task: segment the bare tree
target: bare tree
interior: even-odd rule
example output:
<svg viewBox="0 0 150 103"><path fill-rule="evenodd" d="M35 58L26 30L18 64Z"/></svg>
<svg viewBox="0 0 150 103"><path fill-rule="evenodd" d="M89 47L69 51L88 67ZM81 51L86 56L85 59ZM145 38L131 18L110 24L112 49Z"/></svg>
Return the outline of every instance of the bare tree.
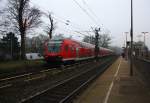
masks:
<svg viewBox="0 0 150 103"><path fill-rule="evenodd" d="M10 26L20 34L21 38L21 59L25 59L25 41L26 33L32 30L36 27L37 27L41 24L41 20L40 18L42 15L41 11L38 8L32 7L31 8L29 4L30 0L8 0L8 8L6 9L7 13L6 15L7 21L10 21L8 22L12 24L8 25Z"/></svg>
<svg viewBox="0 0 150 103"><path fill-rule="evenodd" d="M7 27L11 24L9 23L11 22L5 21L6 16L3 14L5 14L5 10L3 9L1 9L0 12L0 35L3 35L9 33L7 32L11 32L7 30L11 30Z"/></svg>
<svg viewBox="0 0 150 103"><path fill-rule="evenodd" d="M108 48L110 43L111 43L110 40L111 42L111 37L107 34L102 34L104 35L99 35L99 46L103 47ZM85 36L83 39L83 41L88 43L95 44L95 37L94 36L88 37L90 36Z"/></svg>
<svg viewBox="0 0 150 103"><path fill-rule="evenodd" d="M52 37L53 31L55 30L55 26L53 18L51 13L48 13L47 18L48 16L49 22L50 24L47 25L45 31L49 36L50 40Z"/></svg>
<svg viewBox="0 0 150 103"><path fill-rule="evenodd" d="M107 34L102 34L104 35L100 35L99 42L99 46L103 47L108 48L111 40L111 37Z"/></svg>
<svg viewBox="0 0 150 103"><path fill-rule="evenodd" d="M49 39L50 38L46 35L40 34L37 36L35 36L31 38L27 38L26 41L26 50L28 53L32 52L41 53L43 56L44 51L43 53L44 49L45 41L46 43ZM59 36L55 35L58 36L56 38L61 37L64 35L57 35ZM55 39L55 36L54 37Z"/></svg>

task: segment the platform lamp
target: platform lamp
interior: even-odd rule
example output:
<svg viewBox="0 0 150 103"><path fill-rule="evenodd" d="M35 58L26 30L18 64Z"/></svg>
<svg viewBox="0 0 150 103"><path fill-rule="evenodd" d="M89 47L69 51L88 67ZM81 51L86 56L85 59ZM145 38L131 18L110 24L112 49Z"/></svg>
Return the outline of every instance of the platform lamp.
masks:
<svg viewBox="0 0 150 103"><path fill-rule="evenodd" d="M125 32L126 40L126 44L125 42L126 46L125 44L126 48L126 52L125 50L126 54L126 60L128 60L128 47L127 40L127 36L129 32Z"/></svg>

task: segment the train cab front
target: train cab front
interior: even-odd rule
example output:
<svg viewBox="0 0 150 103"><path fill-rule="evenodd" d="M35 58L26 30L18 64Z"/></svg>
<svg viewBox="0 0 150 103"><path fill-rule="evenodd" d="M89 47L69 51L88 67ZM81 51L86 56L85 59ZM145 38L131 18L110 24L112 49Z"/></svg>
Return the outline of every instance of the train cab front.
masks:
<svg viewBox="0 0 150 103"><path fill-rule="evenodd" d="M62 61L61 51L61 47L62 41L51 41L47 42L45 50L45 56L44 56L46 61L49 63L53 64L54 63L61 63Z"/></svg>

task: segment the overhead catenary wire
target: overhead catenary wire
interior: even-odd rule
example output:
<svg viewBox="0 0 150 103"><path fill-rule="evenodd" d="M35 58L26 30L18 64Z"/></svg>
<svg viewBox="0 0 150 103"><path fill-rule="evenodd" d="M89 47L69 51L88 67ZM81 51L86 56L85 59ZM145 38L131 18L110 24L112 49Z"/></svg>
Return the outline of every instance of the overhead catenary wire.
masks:
<svg viewBox="0 0 150 103"><path fill-rule="evenodd" d="M77 31L66 29L65 30L61 28L59 29L68 33L75 33L79 35L79 34L85 37L85 36L89 36L88 35L80 32L81 31Z"/></svg>
<svg viewBox="0 0 150 103"><path fill-rule="evenodd" d="M98 20L97 21L101 23L100 27L106 29L108 32L109 30L109 29L105 27L103 23L102 23L100 19L95 13L93 10L88 4L85 0L82 0L83 4L86 6L89 11L90 12L92 12L90 13L94 15L92 16L96 16L94 17Z"/></svg>
<svg viewBox="0 0 150 103"><path fill-rule="evenodd" d="M87 36L92 35L88 33L90 32L94 32L92 31L86 30L82 30L82 29L74 25L71 24L75 24L69 21L68 23L67 20L61 18L57 16L58 17L54 16L53 17L54 19L64 24L73 28L74 29L78 29L76 30L71 30L73 31L69 30L71 32L72 32L83 35L83 36ZM88 34L90 35L87 35L81 32L86 32ZM61 30L62 30L62 29L61 28ZM65 30L64 29L64 31L65 31ZM67 32L67 31L66 30L66 32Z"/></svg>
<svg viewBox="0 0 150 103"><path fill-rule="evenodd" d="M53 13L52 13L55 20L57 20L60 21L66 24L68 23L69 25L68 26L71 26L77 29L84 30L81 27L79 27L80 25L77 24L67 19L65 19ZM39 8L41 8L44 15L48 16L47 15L46 12L49 12L49 11L42 7L37 4L35 4L36 3L30 2L31 4L39 6ZM45 12L46 11L46 12ZM68 22L67 21L68 21Z"/></svg>
<svg viewBox="0 0 150 103"><path fill-rule="evenodd" d="M99 24L97 24L98 22L95 20L95 18L92 17L92 16L89 14L88 11L82 7L76 0L74 0L80 8L82 8L83 11L85 11L87 15L92 19L93 22L95 22L96 24L99 25ZM72 21L68 20L70 25L69 26L71 26L77 29L84 30L79 27L79 25L76 24L76 23L73 23ZM36 3L30 2L32 5L36 5L43 10L42 11L44 11L43 13L46 14L45 11L49 12L50 11L45 9L46 9L38 5L38 4L35 4ZM63 18L58 16L54 14L53 14L53 17L55 17L55 18L59 18L59 22L61 18L61 22L62 20L67 23L66 21L67 21L67 19L66 20ZM88 4L85 2L85 0L83 1L84 2L84 4L88 6L89 11L91 11L93 15L95 15L96 16L96 14L94 13L93 10L88 6ZM110 31L107 29L107 31ZM97 17L97 19L99 18ZM104 25L102 24L104 26ZM103 27L101 26L101 27ZM102 29L102 28L101 29Z"/></svg>
<svg viewBox="0 0 150 103"><path fill-rule="evenodd" d="M91 15L88 11L84 8L75 0L73 0L80 8L85 14L86 12L86 14L95 24L101 28L101 32L103 29L104 33L106 30L106 32L110 30L106 28L105 28L103 24L100 25L102 26L99 25L97 20L92 16L94 15ZM88 10L93 12L91 13L93 14L94 13L96 15L93 11L94 10ZM87 7L90 9L89 6ZM87 4L88 3L84 4L87 5ZM85 2L84 1L84 3L85 3Z"/></svg>
<svg viewBox="0 0 150 103"><path fill-rule="evenodd" d="M79 7L91 20L96 24L99 25L95 19L94 17L93 19L93 15L92 17L89 12L84 8L75 0L73 0Z"/></svg>
<svg viewBox="0 0 150 103"><path fill-rule="evenodd" d="M97 16L91 8L90 6L89 8L89 6L85 0L82 0L84 5L88 7L86 8L94 15L97 20L99 20L98 16Z"/></svg>
<svg viewBox="0 0 150 103"><path fill-rule="evenodd" d="M80 32L82 30L84 30L80 28L79 25L78 26L77 23L75 27L75 22L74 24L72 21L65 19L64 19L61 17L55 16L57 15L53 14L53 18L57 21L61 22L62 23L75 29L78 29L76 30L72 30L72 32L86 36L89 36L85 34ZM48 12L48 10L47 10L44 8L43 8L40 6L32 2L30 2L31 4L39 6L42 10L43 11L47 11ZM93 18L93 22L94 21L97 23L92 16L85 10L85 13L86 11L88 16L89 15L92 20ZM45 12L42 13L47 16ZM80 7L82 8L81 5ZM77 3L78 3L78 2L77 1ZM79 5L80 5L80 4L79 3ZM83 7L83 9L84 9L84 8ZM77 30L78 30L78 31L77 32Z"/></svg>
<svg viewBox="0 0 150 103"><path fill-rule="evenodd" d="M82 30L81 28L82 26L76 23L71 21L68 19L63 18L57 15L56 14L55 12L54 17L55 17L60 19L68 23L69 24L73 25L73 26ZM81 26L81 27L80 28L80 26Z"/></svg>
<svg viewBox="0 0 150 103"><path fill-rule="evenodd" d="M81 32L86 32L88 35L89 33L88 32L94 32L92 31L83 31L71 30L67 29L66 31L66 29L62 31L68 32L68 31L72 32L83 35L84 36L89 36ZM55 19L62 23L66 25L66 22L64 21L54 17L54 19ZM75 27L72 28L77 29ZM68 26L70 26L69 24ZM60 29L60 28L59 27L59 29ZM61 30L62 30L62 29L61 28Z"/></svg>
<svg viewBox="0 0 150 103"><path fill-rule="evenodd" d="M94 31L90 31L86 30L88 31L85 31L81 30L83 31L77 29L81 29L79 28L78 28L72 25L68 24L67 25L67 26L71 26L73 28L78 30L74 30L72 31L78 33L83 34L83 33L80 32L92 32ZM57 18L54 17L54 19L66 25L66 22ZM86 35L86 36L87 36L88 35ZM84 35L85 35L85 34L84 34Z"/></svg>
<svg viewBox="0 0 150 103"><path fill-rule="evenodd" d="M72 33L75 33L79 35L79 34L84 36L89 36L90 38L91 34L89 34L89 32L93 32L93 31L80 31L80 30L69 30L69 29L65 29L65 30L61 29L62 30L65 31L65 32L70 33L72 32ZM62 20L59 19L54 17L54 19L66 25L66 22ZM72 26L72 28L74 28L74 29L78 29L78 28ZM86 34L82 32L86 32ZM71 25L68 25L68 26L71 26ZM59 28L60 29L60 28ZM87 35L88 34L88 35ZM90 36L89 36L90 35Z"/></svg>
<svg viewBox="0 0 150 103"><path fill-rule="evenodd" d="M59 21L60 22L64 23L65 24L68 26L81 30L84 30L78 26L74 25L73 23L69 21L68 23L67 20L63 20L55 16L54 15L54 19Z"/></svg>

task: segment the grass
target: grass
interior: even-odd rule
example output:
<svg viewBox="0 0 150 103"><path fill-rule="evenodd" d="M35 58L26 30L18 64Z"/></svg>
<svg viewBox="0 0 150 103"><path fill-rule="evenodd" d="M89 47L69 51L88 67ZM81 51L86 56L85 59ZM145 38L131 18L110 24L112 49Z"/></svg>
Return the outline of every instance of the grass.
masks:
<svg viewBox="0 0 150 103"><path fill-rule="evenodd" d="M16 72L23 71L27 69L34 68L42 67L42 66L45 62L42 60L36 60L28 61L30 60L25 60L23 61L15 61L1 62L0 65L0 75L4 73Z"/></svg>

